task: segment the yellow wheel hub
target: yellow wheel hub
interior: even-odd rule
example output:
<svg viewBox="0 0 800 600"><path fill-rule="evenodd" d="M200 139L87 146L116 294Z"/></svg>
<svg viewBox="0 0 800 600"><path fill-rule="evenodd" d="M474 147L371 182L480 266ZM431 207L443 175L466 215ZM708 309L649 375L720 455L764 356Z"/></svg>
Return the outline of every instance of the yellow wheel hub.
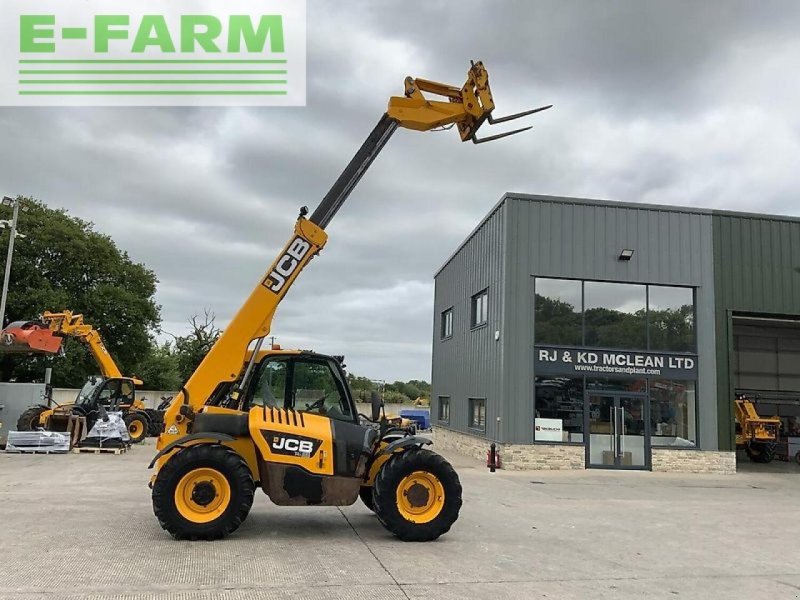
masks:
<svg viewBox="0 0 800 600"><path fill-rule="evenodd" d="M227 478L220 472L211 468L198 468L189 472L181 478L175 490L174 498L176 507L181 516L194 523L208 523L221 516L229 506L231 498L231 489Z"/></svg>
<svg viewBox="0 0 800 600"><path fill-rule="evenodd" d="M138 437L142 431L142 427L140 421L133 421L129 423L128 430L130 436L134 438Z"/></svg>
<svg viewBox="0 0 800 600"><path fill-rule="evenodd" d="M411 522L419 524L430 522L439 515L444 505L445 495L444 488L440 480L434 474L424 471L415 471L401 480L396 490L397 507L402 517Z"/></svg>

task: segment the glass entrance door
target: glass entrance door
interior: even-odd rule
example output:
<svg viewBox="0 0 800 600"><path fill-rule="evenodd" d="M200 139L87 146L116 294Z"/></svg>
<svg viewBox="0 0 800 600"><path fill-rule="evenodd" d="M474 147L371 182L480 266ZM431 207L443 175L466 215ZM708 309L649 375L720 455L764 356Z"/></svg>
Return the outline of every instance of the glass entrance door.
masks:
<svg viewBox="0 0 800 600"><path fill-rule="evenodd" d="M599 468L645 469L650 467L650 445L645 412L646 400L644 396L604 392L589 394L587 407L588 425L587 466Z"/></svg>

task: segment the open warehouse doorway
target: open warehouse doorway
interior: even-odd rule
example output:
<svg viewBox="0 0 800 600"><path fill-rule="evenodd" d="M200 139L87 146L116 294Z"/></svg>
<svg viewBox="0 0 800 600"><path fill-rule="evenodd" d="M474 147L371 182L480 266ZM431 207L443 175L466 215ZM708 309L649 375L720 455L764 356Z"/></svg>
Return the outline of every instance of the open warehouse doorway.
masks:
<svg viewBox="0 0 800 600"><path fill-rule="evenodd" d="M770 463L769 471L800 472L800 320L745 314L733 316L733 375L736 398L742 398L750 401L758 417L765 420L767 431L764 437L775 437L774 447L768 447L764 444L755 444L755 452L750 452L748 445L740 446L738 461L741 467L748 463ZM740 399L735 411L737 415L737 434L742 434L745 407ZM780 425L774 433L768 420L776 417ZM774 460L762 452L774 453Z"/></svg>

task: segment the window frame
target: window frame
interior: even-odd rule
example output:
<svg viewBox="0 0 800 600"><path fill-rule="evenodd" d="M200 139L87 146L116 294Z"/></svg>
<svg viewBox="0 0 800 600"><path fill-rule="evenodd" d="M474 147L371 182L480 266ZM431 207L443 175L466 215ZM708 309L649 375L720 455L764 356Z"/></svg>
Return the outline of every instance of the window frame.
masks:
<svg viewBox="0 0 800 600"><path fill-rule="evenodd" d="M655 283L646 283L634 281L625 281L594 279L584 279L572 277L560 277L532 274L531 313L534 317L533 329L531 336L535 345L546 346L578 347L576 346L536 341L536 324L535 320L536 308L537 279L573 281L581 282L581 347L592 347L610 349L623 349L604 346L588 346L586 338L586 283L607 283L627 285L642 285L645 289L645 348L625 348L623 350L659 353L664 354L681 354L698 355L698 329L697 314L698 290L697 286L687 285L675 285ZM693 347L689 350L651 349L651 322L650 287L665 288L672 288L690 290L692 295Z"/></svg>
<svg viewBox="0 0 800 600"><path fill-rule="evenodd" d="M442 395L437 397L437 421L441 423L450 424L450 406L451 396ZM443 405L447 407L447 413L446 418L443 418L443 413L442 409Z"/></svg>
<svg viewBox="0 0 800 600"><path fill-rule="evenodd" d="M453 338L454 322L454 307L452 306L442 311L440 315L440 340L444 341ZM448 316L449 318L449 333L447 332Z"/></svg>
<svg viewBox="0 0 800 600"><path fill-rule="evenodd" d="M467 424L469 429L478 432L486 433L487 409L487 399L484 397L468 397L468 416ZM483 410L483 425L476 425L474 421L475 411L475 403L481 403Z"/></svg>
<svg viewBox="0 0 800 600"><path fill-rule="evenodd" d="M474 330L488 325L488 292L489 288L487 287L471 296L470 307L470 329ZM478 306L478 301L482 299L481 306L482 310L480 312L484 317L482 321L478 321L477 319L479 315Z"/></svg>

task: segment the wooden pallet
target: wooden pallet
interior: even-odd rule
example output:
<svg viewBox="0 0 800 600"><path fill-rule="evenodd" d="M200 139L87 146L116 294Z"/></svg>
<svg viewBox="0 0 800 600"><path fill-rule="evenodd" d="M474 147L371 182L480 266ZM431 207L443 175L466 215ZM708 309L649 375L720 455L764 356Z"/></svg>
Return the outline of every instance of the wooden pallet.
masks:
<svg viewBox="0 0 800 600"><path fill-rule="evenodd" d="M111 454L118 455L127 452L128 447L77 447L72 450L73 453L107 454Z"/></svg>
<svg viewBox="0 0 800 600"><path fill-rule="evenodd" d="M56 454L65 454L69 453L65 450L53 450L45 448L35 448L15 447L14 449L10 449L6 448L5 452L12 454L39 454L43 455Z"/></svg>

